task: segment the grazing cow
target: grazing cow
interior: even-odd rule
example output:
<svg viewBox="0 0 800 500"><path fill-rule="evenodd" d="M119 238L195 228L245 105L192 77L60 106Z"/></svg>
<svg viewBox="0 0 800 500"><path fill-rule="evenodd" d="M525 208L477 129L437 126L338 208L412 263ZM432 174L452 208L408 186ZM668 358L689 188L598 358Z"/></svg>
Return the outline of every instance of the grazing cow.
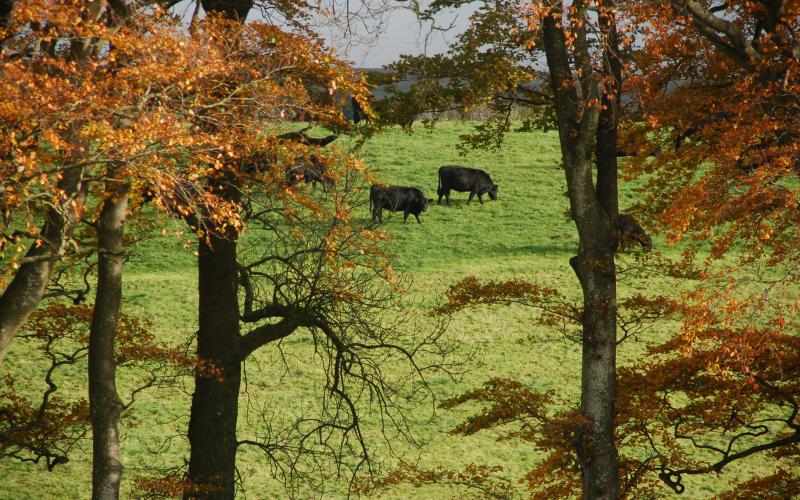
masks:
<svg viewBox="0 0 800 500"><path fill-rule="evenodd" d="M373 184L370 190L370 206L373 222L377 220L382 222L382 210L385 209L395 212L400 211L404 212L403 222L406 223L409 214L413 214L416 218L417 222L421 224L419 216L422 212L426 211L428 207L428 200L424 195L422 191L416 188L400 186L392 186Z"/></svg>
<svg viewBox="0 0 800 500"><path fill-rule="evenodd" d="M369 91L363 98L371 113L368 113L359 101L354 96L350 95L350 105L351 117L355 125L362 121L368 124L371 120L371 116L375 116L375 103L376 105L375 96Z"/></svg>
<svg viewBox="0 0 800 500"><path fill-rule="evenodd" d="M470 193L467 203L468 205L476 194L481 204L483 204L482 197L483 194L488 194L491 199L497 201L497 185L492 182L490 176L485 172L481 170L467 167L455 166L443 166L438 169L439 183L437 192L438 196L437 204L441 204L442 196L445 196L447 205L450 206L450 190L462 192L469 191Z"/></svg>
<svg viewBox="0 0 800 500"><path fill-rule="evenodd" d="M687 138L691 138L706 127L718 124L723 122L728 121L732 118L732 114L727 111L720 111L694 122L676 136L674 141L675 151L680 149Z"/></svg>
<svg viewBox="0 0 800 500"><path fill-rule="evenodd" d="M323 147L331 143L339 137L335 135L330 135L320 138L314 138L307 135L306 131L312 127L308 126L299 131L283 133L277 136L278 140L283 140L295 142L311 146Z"/></svg>
<svg viewBox="0 0 800 500"><path fill-rule="evenodd" d="M357 124L361 121L369 122L369 117L366 113L361 105L355 98L356 97L351 96L350 99L352 114L352 119L354 124Z"/></svg>
<svg viewBox="0 0 800 500"><path fill-rule="evenodd" d="M619 213L614 220L617 232L617 241L620 247L624 248L636 243L639 243L646 252L651 251L653 246L652 239L635 219L631 215L624 213Z"/></svg>
<svg viewBox="0 0 800 500"><path fill-rule="evenodd" d="M325 166L316 155L312 155L307 159L300 157L296 165L291 167L287 167L285 171L289 186L294 186L302 182L311 183L315 190L317 182L321 183L324 190L326 186L335 184L334 179L330 177L326 171Z"/></svg>

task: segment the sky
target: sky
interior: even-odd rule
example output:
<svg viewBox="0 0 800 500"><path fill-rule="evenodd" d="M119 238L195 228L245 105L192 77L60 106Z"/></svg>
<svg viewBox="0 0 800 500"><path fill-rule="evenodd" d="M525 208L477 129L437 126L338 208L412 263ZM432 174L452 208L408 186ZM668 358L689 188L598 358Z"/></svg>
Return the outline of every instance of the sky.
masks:
<svg viewBox="0 0 800 500"><path fill-rule="evenodd" d="M449 11L436 17L436 23L441 26L453 26L449 31L431 31L429 25L421 25L412 11L404 8L399 8L385 14L380 31L369 36L354 36L342 41L342 35L334 30L321 30L322 35L358 67L369 68L377 68L393 62L402 54L416 55L424 53L431 55L445 52L457 35L466 29L473 8L463 8L456 11Z"/></svg>
<svg viewBox="0 0 800 500"><path fill-rule="evenodd" d="M464 31L475 7L465 7L438 15L436 19L437 26L453 26L448 32L438 31L431 32L430 27L420 25L413 12L406 7L407 3L402 3L396 0L385 0L393 7L377 20L373 19L368 22L370 29L365 31L363 24L352 23L354 34L345 36L342 29L333 25L321 25L318 29L319 34L335 47L341 57L353 61L356 67L367 68L379 68L392 62L402 54L416 55L424 53L431 55L445 52L457 34ZM172 8L175 13L188 20L194 8L194 0L183 0ZM260 19L260 13L255 9L248 15L248 20ZM366 0L342 0L352 7Z"/></svg>

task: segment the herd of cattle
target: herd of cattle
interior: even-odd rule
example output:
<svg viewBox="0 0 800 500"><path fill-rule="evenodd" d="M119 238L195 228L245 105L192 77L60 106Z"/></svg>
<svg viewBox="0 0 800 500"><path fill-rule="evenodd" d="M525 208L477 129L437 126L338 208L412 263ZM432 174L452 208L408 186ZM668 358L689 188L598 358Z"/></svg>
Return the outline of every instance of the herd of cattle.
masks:
<svg viewBox="0 0 800 500"><path fill-rule="evenodd" d="M428 204L434 199L428 199L420 189L411 187L375 184L371 186L369 201L372 220L382 222L382 213L384 209L396 212L404 212L403 220L406 224L409 214L413 214L419 224L421 223L419 215L428 209ZM469 193L468 205L477 194L480 204L484 204L482 197L485 193L493 200L497 200L497 186L484 170L458 166L441 166L438 171L439 182L437 192L439 205L444 195L448 207L450 203L450 190Z"/></svg>
<svg viewBox="0 0 800 500"><path fill-rule="evenodd" d="M397 212L403 211L403 220L406 224L409 214L413 214L419 224L421 223L419 215L427 210L429 202L433 202L433 198L428 200L420 189L411 187L375 184L371 186L369 202L373 221L382 222L382 210L386 209ZM483 204L482 195L487 194L491 200L497 201L497 186L484 170L458 166L441 166L438 171L439 183L437 191L438 196L437 205L444 196L449 207L451 190L470 193L467 204L477 195L481 204ZM617 232L617 243L623 246L638 244L646 251L650 251L653 246L652 239L632 216L625 213L615 215L612 220Z"/></svg>
<svg viewBox="0 0 800 500"><path fill-rule="evenodd" d="M434 199L428 199L419 188L394 185L372 184L370 191L369 201L371 215L373 222L382 222L382 211L403 212L404 225L411 213L421 225L420 216ZM497 200L497 185L484 170L459 166L441 166L438 171L437 204L441 204L442 197L445 197L447 205L450 205L450 191L469 192L468 205L477 194L479 203L483 204L483 194L488 195L490 199ZM287 180L291 186L301 182L311 183L315 186L318 181L324 186L333 184L333 179L327 175L324 166L316 156L312 155L307 159L298 159L298 163L286 170ZM621 213L615 215L612 222L616 227L619 244L638 243L647 251L652 250L652 239L630 214ZM337 138L333 135L318 139L312 138L304 134L308 127L300 131L283 134L279 138L299 141L309 145L324 146Z"/></svg>
<svg viewBox="0 0 800 500"><path fill-rule="evenodd" d="M372 220L382 222L382 211L403 212L403 220L405 224L411 213L420 224L420 215L427 210L429 203L434 199L428 199L419 188L396 185L372 184L370 191L369 201ZM481 169L457 166L443 166L438 170L439 183L437 191L439 205L444 195L448 207L450 203L450 191L469 192L468 205L477 194L480 204L483 204L483 194L488 195L491 200L497 200L497 184L493 183L489 175ZM313 156L308 159L302 159L294 166L287 169L286 173L289 185L293 186L301 182L310 183L315 187L318 182L324 186L333 184L333 179L326 174L324 166L317 157Z"/></svg>
<svg viewBox="0 0 800 500"><path fill-rule="evenodd" d="M425 212L431 199L426 198L423 192L418 188L393 185L375 184L371 186L369 201L372 220L382 222L382 210L404 213L403 221L407 222L409 214L413 214L419 224L421 213ZM449 207L450 204L450 191L469 192L468 205L477 194L480 203L483 204L483 195L488 195L490 199L497 200L497 186L484 170L459 166L441 166L438 171L438 205L444 196ZM318 182L324 186L334 184L333 179L328 175L323 164L316 155L298 158L297 164L287 168L285 173L290 187L302 182L309 183L315 188ZM281 134L278 138L321 147L333 142L338 136L332 135L322 138L312 138L305 133L311 127L307 127L299 131Z"/></svg>

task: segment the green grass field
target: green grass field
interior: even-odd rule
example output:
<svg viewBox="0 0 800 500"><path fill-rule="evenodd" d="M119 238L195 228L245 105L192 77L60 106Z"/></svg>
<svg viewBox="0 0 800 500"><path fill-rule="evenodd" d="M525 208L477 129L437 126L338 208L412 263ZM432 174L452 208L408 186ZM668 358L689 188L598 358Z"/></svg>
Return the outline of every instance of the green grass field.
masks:
<svg viewBox="0 0 800 500"><path fill-rule="evenodd" d="M408 273L412 283L408 301L421 314L439 300L449 285L471 274L483 279L524 278L560 288L566 295L578 297L579 285L567 262L578 246L574 226L565 216L568 204L557 133L511 133L505 146L498 152L473 152L462 158L456 148L459 134L469 131L469 124L450 122L409 135L398 129L387 130L368 142L360 154L381 182L419 187L429 198L435 198L438 166L452 164L475 166L488 171L499 185L499 201L466 205L467 193L452 193L453 207L432 205L422 217L423 224L402 224L402 214L384 213L385 224L396 241L399 261L396 267ZM465 339L465 351L478 354L469 358L469 371L457 384L444 377L431 379L439 400L477 386L490 377L515 377L538 390L554 389L561 396L577 402L580 372L580 347L534 324L535 312L519 307L478 308L458 314L448 334ZM150 318L159 337L175 342L189 337L196 328L196 276L194 250L173 236L151 238L138 244L125 272L126 312ZM542 456L522 442L496 441L497 432L486 432L464 438L446 434L475 407L432 413L430 403L415 410L411 416L421 449L399 441L392 444L408 461L459 469L471 463L503 466L505 477L516 481ZM142 393L123 424L124 496L131 496L132 478L150 468L180 466L188 456L185 436L193 381L187 377L180 387ZM283 343L289 362L281 363L275 350L264 349L246 365L247 393L242 396L239 438L260 433L256 412L247 409L254 402L274 410L276 420L303 406L319 387L320 367L306 364L311 346L299 332ZM68 463L48 473L43 466L9 461L0 461L0 499L51 498L89 498L91 442L87 437ZM284 498L288 495L271 477L271 473L257 452L240 452L238 467L245 480L246 498ZM721 477L688 477L686 498L709 498L739 480L769 470L769 464L756 459L732 466ZM28 355L29 345L17 340L2 371L29 378L32 390L41 365ZM383 493L383 498L459 498L465 491L437 487L418 489L401 487ZM620 363L630 362L642 353L642 345L668 335L665 330L620 346ZM68 388L76 397L85 396L83 366L69 372ZM378 456L391 465L398 459L386 454L387 447L374 426L367 429ZM633 281L620 284L620 295L630 294L638 288L667 287L671 284L656 280L645 283ZM346 481L330 480L326 498L340 498L346 490ZM631 205L636 193L623 186L621 208ZM134 383L135 374L121 373L121 394ZM359 216L368 217L366 206ZM665 498L672 493L664 487Z"/></svg>

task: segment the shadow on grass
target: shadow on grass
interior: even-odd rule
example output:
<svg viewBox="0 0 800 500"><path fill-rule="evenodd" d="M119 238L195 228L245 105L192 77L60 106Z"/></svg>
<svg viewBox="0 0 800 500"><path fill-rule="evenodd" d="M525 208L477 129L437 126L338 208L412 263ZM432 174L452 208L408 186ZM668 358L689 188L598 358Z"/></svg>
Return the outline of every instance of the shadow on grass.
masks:
<svg viewBox="0 0 800 500"><path fill-rule="evenodd" d="M430 203L429 210L434 207L439 208L444 208L444 209L457 207L462 208L466 207L470 209L473 205L477 206L481 206L481 205L476 196L468 206L467 204L469 198L458 199L451 197L450 206L447 205L445 200L443 198L441 205L438 205L434 197L434 202ZM484 201L484 205L488 205L492 203L498 203L498 201L494 201L485 199Z"/></svg>
<svg viewBox="0 0 800 500"><path fill-rule="evenodd" d="M500 245L493 245L486 248L485 252L494 256L513 256L536 255L559 254L573 254L578 250L572 245L524 245L511 247Z"/></svg>

